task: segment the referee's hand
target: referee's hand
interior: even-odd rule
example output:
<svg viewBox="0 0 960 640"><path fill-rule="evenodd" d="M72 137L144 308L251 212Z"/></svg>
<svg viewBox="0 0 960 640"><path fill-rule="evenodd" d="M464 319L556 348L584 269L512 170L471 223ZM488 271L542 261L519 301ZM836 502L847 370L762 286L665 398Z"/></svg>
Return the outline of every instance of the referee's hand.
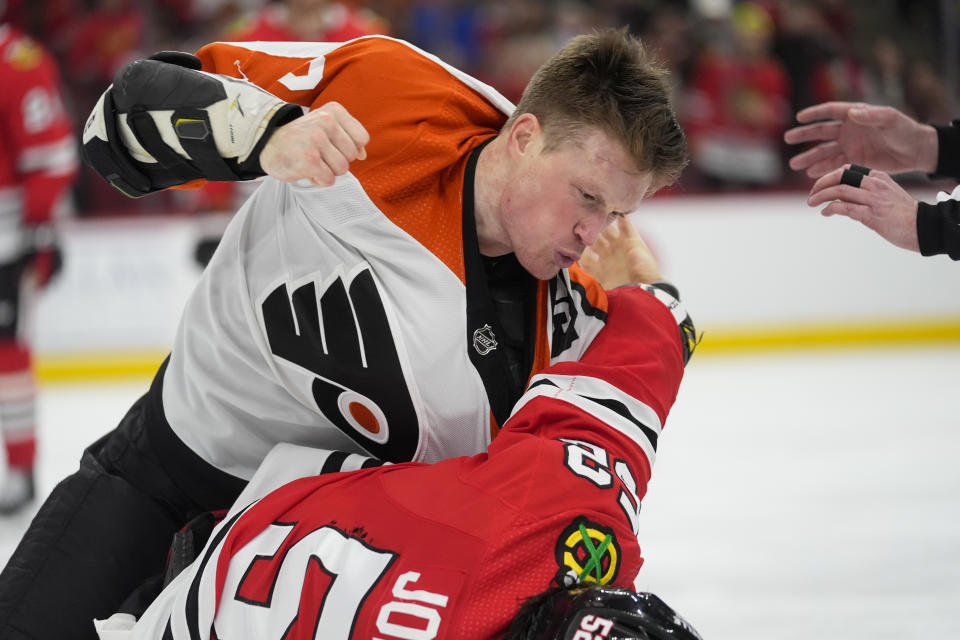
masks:
<svg viewBox="0 0 960 640"><path fill-rule="evenodd" d="M827 173L815 182L808 196L808 205L815 207L827 203L821 212L824 216L843 215L858 221L879 234L893 245L919 253L919 246L916 220L918 203L884 171L871 170L859 180L859 187L842 181L844 172L850 169L849 164Z"/></svg>

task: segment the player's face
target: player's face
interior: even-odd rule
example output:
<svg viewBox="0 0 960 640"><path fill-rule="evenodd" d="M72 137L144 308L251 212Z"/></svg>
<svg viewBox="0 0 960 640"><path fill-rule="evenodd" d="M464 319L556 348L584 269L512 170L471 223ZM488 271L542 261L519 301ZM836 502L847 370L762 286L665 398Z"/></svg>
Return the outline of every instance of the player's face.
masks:
<svg viewBox="0 0 960 640"><path fill-rule="evenodd" d="M501 222L507 242L523 267L538 279L549 279L578 260L584 249L594 243L601 231L619 215L627 215L636 209L651 186L653 175L638 173L631 157L623 146L598 129L585 128L576 140L568 141L549 151L544 151L544 131L537 126L526 143L518 146L516 171L502 195L500 206Z"/></svg>

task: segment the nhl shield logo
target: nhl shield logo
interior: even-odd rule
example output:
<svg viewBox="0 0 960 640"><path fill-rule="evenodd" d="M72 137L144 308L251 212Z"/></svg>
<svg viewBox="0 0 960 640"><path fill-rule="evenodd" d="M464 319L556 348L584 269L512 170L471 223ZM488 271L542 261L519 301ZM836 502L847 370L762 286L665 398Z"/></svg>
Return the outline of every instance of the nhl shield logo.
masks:
<svg viewBox="0 0 960 640"><path fill-rule="evenodd" d="M493 331L489 324L485 324L484 326L474 331L473 336L473 346L480 356L486 355L497 348L498 344Z"/></svg>

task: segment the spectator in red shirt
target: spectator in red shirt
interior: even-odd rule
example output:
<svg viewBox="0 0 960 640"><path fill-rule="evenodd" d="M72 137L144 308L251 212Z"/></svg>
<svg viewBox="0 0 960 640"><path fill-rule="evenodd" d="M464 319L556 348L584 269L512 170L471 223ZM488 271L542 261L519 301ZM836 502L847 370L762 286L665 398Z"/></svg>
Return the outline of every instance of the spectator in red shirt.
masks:
<svg viewBox="0 0 960 640"><path fill-rule="evenodd" d="M771 53L773 23L766 10L755 4L747 2L736 5L730 16L731 47L727 48L715 45L707 48L696 63L684 104L684 125L690 146L692 165L709 185L732 185L741 186L771 184L779 180L782 174L781 136L790 122L790 88L788 76L782 65Z"/></svg>
<svg viewBox="0 0 960 640"><path fill-rule="evenodd" d="M89 100L83 100L82 105L93 104L103 85L112 82L115 72L134 57L143 40L145 27L143 17L131 0L99 0L88 14L78 22L71 36L68 52L74 83L80 82L89 88Z"/></svg>
<svg viewBox="0 0 960 640"><path fill-rule="evenodd" d="M280 2L269 3L254 14L242 19L229 30L225 39L231 41L302 41L339 42L362 36L386 32L386 24L371 11L357 8L337 1L321 0L284 0Z"/></svg>

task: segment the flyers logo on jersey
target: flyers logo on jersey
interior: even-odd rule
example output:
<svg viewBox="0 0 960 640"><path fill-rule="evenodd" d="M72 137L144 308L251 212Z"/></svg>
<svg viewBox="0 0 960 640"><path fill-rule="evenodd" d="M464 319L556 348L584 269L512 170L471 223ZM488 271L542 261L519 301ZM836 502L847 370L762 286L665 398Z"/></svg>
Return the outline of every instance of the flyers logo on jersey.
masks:
<svg viewBox="0 0 960 640"><path fill-rule="evenodd" d="M43 51L39 45L30 38L24 37L13 42L8 48L5 56L6 60L13 69L17 71L24 72L32 71L38 67L42 61L43 57Z"/></svg>
<svg viewBox="0 0 960 640"><path fill-rule="evenodd" d="M567 587L577 583L593 583L603 585L611 583L616 577L620 567L621 550L613 530L608 527L592 522L581 516L568 526L558 539L555 549L555 559L560 567L554 581L559 585Z"/></svg>
<svg viewBox="0 0 960 640"><path fill-rule="evenodd" d="M414 459L419 443L419 421L405 378L384 305L370 270L366 268L357 272L347 284L339 276L319 295L316 281L301 285L289 294L286 284L279 286L262 303L263 320L271 350L276 356L301 367L316 375L312 385L312 392L318 408L327 419L372 455L383 460L398 462Z"/></svg>

